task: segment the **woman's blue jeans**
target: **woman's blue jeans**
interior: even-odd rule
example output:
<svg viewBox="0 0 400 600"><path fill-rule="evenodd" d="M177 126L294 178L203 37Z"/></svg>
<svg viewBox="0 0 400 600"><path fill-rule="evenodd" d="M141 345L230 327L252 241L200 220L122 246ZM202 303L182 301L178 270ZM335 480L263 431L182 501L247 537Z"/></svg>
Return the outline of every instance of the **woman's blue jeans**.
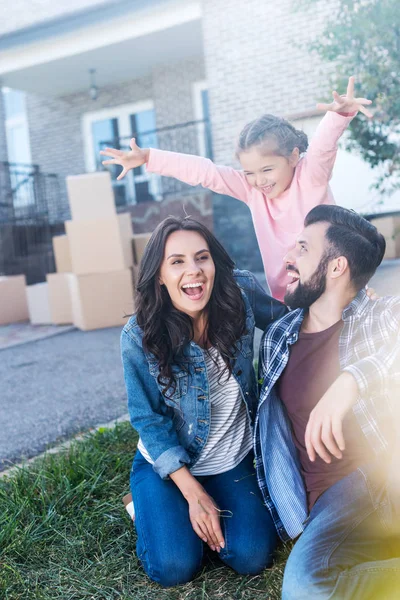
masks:
<svg viewBox="0 0 400 600"><path fill-rule="evenodd" d="M166 587L185 583L192 580L201 567L204 549L204 544L194 532L189 519L188 505L177 486L170 480L162 480L154 471L151 466L138 451L134 460L131 475L131 487L135 509L137 537L137 554L146 572L151 579ZM272 563L272 555L277 543L277 535L274 525L260 493L253 464L252 451L237 467L222 474L197 478L222 511L230 511L228 516L221 517L221 525L225 540L225 548L221 550L219 556L222 561L240 574L256 575Z"/></svg>

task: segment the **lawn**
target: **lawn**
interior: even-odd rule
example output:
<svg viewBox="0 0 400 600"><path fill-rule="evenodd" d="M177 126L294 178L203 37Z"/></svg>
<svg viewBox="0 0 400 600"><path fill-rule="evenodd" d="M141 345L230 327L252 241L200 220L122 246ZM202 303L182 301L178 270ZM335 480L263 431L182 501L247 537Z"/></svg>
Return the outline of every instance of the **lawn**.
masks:
<svg viewBox="0 0 400 600"><path fill-rule="evenodd" d="M283 567L287 551L279 550L275 566L256 577L241 577L217 561L207 560L202 572L191 584L166 590L148 580L135 557L135 532L121 502L122 495L128 491L129 471L137 440L129 423L122 423L111 429L103 429L86 437L83 441L76 441L68 449L56 454L50 454L0 480L0 599L5 600L115 600L205 600L230 599L234 600L279 599Z"/></svg>

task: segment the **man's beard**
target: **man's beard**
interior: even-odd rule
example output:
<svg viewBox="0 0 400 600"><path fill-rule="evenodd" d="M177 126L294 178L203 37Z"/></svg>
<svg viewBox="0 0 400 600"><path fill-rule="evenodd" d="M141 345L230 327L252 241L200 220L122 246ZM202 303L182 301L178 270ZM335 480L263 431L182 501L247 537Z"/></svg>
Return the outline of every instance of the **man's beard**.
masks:
<svg viewBox="0 0 400 600"><path fill-rule="evenodd" d="M299 280L295 290L293 292L287 291L284 297L284 303L294 309L299 308L308 309L313 303L317 301L325 291L326 287L326 277L328 264L331 258L327 255L324 255L321 260L317 268L309 279L305 283L301 283Z"/></svg>

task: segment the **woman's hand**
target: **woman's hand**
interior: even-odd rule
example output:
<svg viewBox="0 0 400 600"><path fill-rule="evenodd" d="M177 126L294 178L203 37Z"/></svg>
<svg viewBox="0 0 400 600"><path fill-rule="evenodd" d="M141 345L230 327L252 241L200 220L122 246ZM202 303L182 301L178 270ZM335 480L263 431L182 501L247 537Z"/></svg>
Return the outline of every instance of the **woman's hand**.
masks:
<svg viewBox="0 0 400 600"><path fill-rule="evenodd" d="M345 95L340 95L335 91L332 92L334 101L328 104L320 103L316 105L317 109L327 111L331 111L343 114L353 114L359 111L361 112L369 118L372 118L373 114L364 107L371 104L371 101L365 98L354 98L354 78L352 75L349 79L347 90Z"/></svg>
<svg viewBox="0 0 400 600"><path fill-rule="evenodd" d="M203 489L202 492L195 494L193 498L188 498L189 510L189 515L192 526L195 532L202 540L208 544L213 551L220 552L221 548L224 548L225 544L220 524L219 510L214 501Z"/></svg>
<svg viewBox="0 0 400 600"><path fill-rule="evenodd" d="M214 551L220 552L221 548L225 548L225 543L220 524L219 510L214 501L207 493L195 477L193 477L187 467L183 467L170 474L170 477L180 490L187 501L189 506L189 515L191 524L196 534Z"/></svg>
<svg viewBox="0 0 400 600"><path fill-rule="evenodd" d="M123 178L129 170L133 169L142 165L147 162L149 154L149 149L141 149L136 143L135 138L130 139L130 145L131 151L123 151L112 148L105 148L105 150L100 151L100 154L111 158L111 160L102 161L102 165L120 165L123 169L117 178L118 181Z"/></svg>

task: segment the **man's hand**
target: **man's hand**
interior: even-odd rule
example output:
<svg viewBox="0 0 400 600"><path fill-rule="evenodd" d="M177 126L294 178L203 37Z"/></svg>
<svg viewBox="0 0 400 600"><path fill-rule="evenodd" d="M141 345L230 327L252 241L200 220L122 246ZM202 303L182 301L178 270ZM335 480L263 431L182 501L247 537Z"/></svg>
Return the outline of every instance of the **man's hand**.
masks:
<svg viewBox="0 0 400 600"><path fill-rule="evenodd" d="M345 449L345 441L343 435L343 421L345 416L352 407L357 401L359 393L356 381L350 373L346 372L342 372L341 374L328 389L311 413L308 422L305 433L305 443L307 452L310 460L314 462L317 454L327 463L331 463L331 454L340 460L343 456L342 453Z"/></svg>
<svg viewBox="0 0 400 600"><path fill-rule="evenodd" d="M117 178L118 181L123 178L129 170L133 169L142 165L148 160L149 153L149 149L140 148L136 143L135 138L131 138L130 143L131 151L123 151L113 148L105 148L105 150L100 151L100 154L111 158L111 160L102 161L102 165L117 165L122 166L123 169Z"/></svg>
<svg viewBox="0 0 400 600"><path fill-rule="evenodd" d="M318 110L331 111L343 114L353 114L359 111L361 112L369 118L372 118L373 114L364 107L371 104L371 101L365 98L354 98L354 78L352 75L349 79L347 90L345 95L340 95L335 91L332 92L333 100L330 104L318 103L316 106Z"/></svg>

